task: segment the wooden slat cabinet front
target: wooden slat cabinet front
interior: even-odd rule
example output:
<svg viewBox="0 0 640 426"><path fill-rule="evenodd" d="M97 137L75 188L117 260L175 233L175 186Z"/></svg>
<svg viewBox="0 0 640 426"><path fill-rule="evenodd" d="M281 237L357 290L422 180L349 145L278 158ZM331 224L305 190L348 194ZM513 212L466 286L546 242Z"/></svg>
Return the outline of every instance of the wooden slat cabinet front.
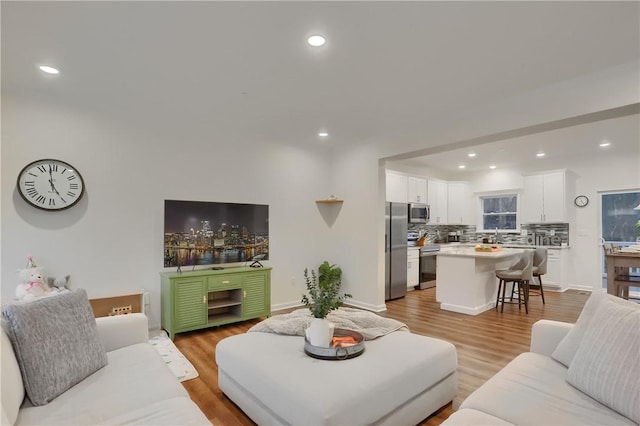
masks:
<svg viewBox="0 0 640 426"><path fill-rule="evenodd" d="M216 326L270 315L270 268L260 268L240 267L221 270L203 270L180 273L171 272L162 273L161 294L162 301L161 324L173 340L176 333Z"/></svg>

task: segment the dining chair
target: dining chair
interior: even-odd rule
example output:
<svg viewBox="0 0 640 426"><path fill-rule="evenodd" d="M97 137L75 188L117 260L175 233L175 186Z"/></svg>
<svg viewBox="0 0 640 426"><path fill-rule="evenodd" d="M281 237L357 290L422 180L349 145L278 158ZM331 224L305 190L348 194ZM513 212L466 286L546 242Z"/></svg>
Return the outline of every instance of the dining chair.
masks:
<svg viewBox="0 0 640 426"><path fill-rule="evenodd" d="M617 267L614 269L615 279L614 277L615 291L615 295L624 299L629 300L629 287L640 284L631 279L629 275L629 268ZM606 254L613 254L615 251L613 244L606 243L602 245L605 256L605 266L606 264Z"/></svg>
<svg viewBox="0 0 640 426"><path fill-rule="evenodd" d="M521 305L524 304L526 313L528 313L529 286L533 278L533 264L534 250L524 250L518 261L506 270L496 270L495 274L499 280L499 284L496 302L496 311L499 303L502 303L501 312L504 312L504 304L516 304L513 300L514 295L513 291L507 302L506 291L507 283L513 283L513 287L517 286L518 308L521 309Z"/></svg>

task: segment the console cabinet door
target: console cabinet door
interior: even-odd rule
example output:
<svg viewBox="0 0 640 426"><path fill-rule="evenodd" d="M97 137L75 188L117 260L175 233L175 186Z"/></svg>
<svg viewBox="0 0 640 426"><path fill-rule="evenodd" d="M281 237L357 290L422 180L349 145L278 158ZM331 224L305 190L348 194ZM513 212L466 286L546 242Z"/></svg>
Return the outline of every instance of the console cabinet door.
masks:
<svg viewBox="0 0 640 426"><path fill-rule="evenodd" d="M206 277L195 277L176 280L174 283L175 300L174 305L174 323L175 329L179 331L203 326L207 324L206 283Z"/></svg>
<svg viewBox="0 0 640 426"><path fill-rule="evenodd" d="M247 319L270 315L269 274L261 272L257 273L246 274L244 277L244 284L243 313L243 319Z"/></svg>

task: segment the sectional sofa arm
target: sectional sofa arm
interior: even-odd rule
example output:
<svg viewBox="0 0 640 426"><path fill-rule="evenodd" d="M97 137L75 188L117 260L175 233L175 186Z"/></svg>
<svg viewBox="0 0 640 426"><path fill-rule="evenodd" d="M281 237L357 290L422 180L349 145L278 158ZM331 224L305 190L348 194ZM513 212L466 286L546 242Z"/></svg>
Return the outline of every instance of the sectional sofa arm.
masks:
<svg viewBox="0 0 640 426"><path fill-rule="evenodd" d="M575 324L549 320L538 320L532 327L530 351L536 353L549 356L553 353L560 342L567 334Z"/></svg>
<svg viewBox="0 0 640 426"><path fill-rule="evenodd" d="M96 318L98 331L101 341L107 352L124 347L139 343L148 342L149 338L148 331L148 319L143 313L134 313L132 314Z"/></svg>

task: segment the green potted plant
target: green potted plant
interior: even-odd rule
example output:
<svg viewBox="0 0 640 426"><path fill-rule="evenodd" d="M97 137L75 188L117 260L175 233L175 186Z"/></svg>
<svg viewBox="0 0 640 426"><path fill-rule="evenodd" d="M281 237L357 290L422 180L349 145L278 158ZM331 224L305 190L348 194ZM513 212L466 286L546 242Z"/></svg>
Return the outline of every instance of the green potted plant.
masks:
<svg viewBox="0 0 640 426"><path fill-rule="evenodd" d="M303 295L301 301L311 312L314 318L308 330L307 337L311 344L315 346L319 346L328 347L332 337L332 329L331 324L326 318L330 311L337 309L343 305L344 299L352 297L349 293L340 294L342 271L337 265L332 265L325 261L318 267L318 276L313 269L309 275L309 271L305 267L304 274L308 295Z"/></svg>

